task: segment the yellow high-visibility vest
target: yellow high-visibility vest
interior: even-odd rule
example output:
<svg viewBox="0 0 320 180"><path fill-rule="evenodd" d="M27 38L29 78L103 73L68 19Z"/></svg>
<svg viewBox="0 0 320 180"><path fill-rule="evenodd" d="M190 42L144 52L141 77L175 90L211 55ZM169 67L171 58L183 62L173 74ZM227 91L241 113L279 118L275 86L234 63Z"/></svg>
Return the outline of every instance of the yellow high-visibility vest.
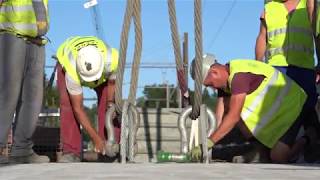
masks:
<svg viewBox="0 0 320 180"><path fill-rule="evenodd" d="M320 34L320 1L317 1L317 5L316 20L316 36L318 37Z"/></svg>
<svg viewBox="0 0 320 180"><path fill-rule="evenodd" d="M57 55L58 60L61 65L71 78L81 86L85 86L90 88L94 88L98 86L107 81L106 73L107 74L115 73L117 69L118 65L118 57L119 55L117 50L113 48L108 47L103 41L95 37L91 36L79 36L75 37L72 37L68 39L58 48ZM105 67L103 73L101 77L97 83L93 82L86 82L82 80L76 70L75 66L79 50L84 47L88 46L91 45L96 46L100 50L102 54L104 59Z"/></svg>
<svg viewBox="0 0 320 180"><path fill-rule="evenodd" d="M265 76L265 78L256 90L246 96L244 104L241 113L241 117L244 122L255 138L271 149L275 144L284 134L290 127L298 117L301 111L307 96L303 90L294 81L271 66L260 61L248 60L232 60L230 63L230 75L228 80L229 88L230 86L235 74L242 72Z"/></svg>
<svg viewBox="0 0 320 180"><path fill-rule="evenodd" d="M314 61L314 47L312 27L311 23L308 17L308 13L306 7L306 0L300 0L295 10L290 14L284 4L284 3L278 1L274 1L268 2L265 6L265 18L267 29L267 45L266 58L269 64L273 66L285 66L292 65L303 68L314 69L315 64Z"/></svg>
<svg viewBox="0 0 320 180"><path fill-rule="evenodd" d="M49 26L48 2L48 0L6 0L1 4L0 9L0 29L3 31L12 33L17 35L31 37L39 37L44 35L47 33Z"/></svg>

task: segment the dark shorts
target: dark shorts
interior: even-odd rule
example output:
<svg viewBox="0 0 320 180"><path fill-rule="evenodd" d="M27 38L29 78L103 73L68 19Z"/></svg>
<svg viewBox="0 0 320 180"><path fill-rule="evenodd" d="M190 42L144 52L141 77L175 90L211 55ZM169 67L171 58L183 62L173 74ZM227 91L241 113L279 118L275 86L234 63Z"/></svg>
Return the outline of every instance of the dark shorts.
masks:
<svg viewBox="0 0 320 180"><path fill-rule="evenodd" d="M317 115L315 110L315 106L317 102L317 94L315 82L316 76L315 71L310 69L301 68L293 66L283 67L275 66L276 70L277 69L288 76L293 80L306 92L307 96L308 96L303 108L299 116L296 120L288 130L280 139L280 141L290 146L291 146L295 143L296 137L302 125L306 126L310 126L314 125L313 120L317 120Z"/></svg>

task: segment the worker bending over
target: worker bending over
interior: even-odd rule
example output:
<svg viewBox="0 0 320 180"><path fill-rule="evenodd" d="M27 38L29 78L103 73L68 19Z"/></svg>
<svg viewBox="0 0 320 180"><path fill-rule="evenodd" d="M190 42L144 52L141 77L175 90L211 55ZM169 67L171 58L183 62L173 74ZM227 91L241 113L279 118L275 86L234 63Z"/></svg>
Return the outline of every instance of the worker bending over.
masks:
<svg viewBox="0 0 320 180"><path fill-rule="evenodd" d="M208 148L210 149L232 130L238 122L241 131L248 140L254 138L262 144L270 149L270 157L273 162L286 163L294 155L296 150L300 148L301 142L296 143L295 139L298 132L292 129L295 125L307 97L304 91L290 78L271 66L262 62L251 60L232 60L229 64L223 65L216 63L210 58L204 58L202 74L203 78L203 85L214 88L224 92L230 95L230 102L226 105L228 109L224 116L224 106L218 104L216 112L220 112L217 116L217 120L219 125L216 131L211 134L208 139ZM191 152L192 157L196 160L201 158L202 153L200 147L194 147ZM195 64L193 61L191 73L194 79L194 68ZM223 102L219 98L218 103Z"/></svg>
<svg viewBox="0 0 320 180"><path fill-rule="evenodd" d="M58 87L60 95L60 101L61 137L63 150L63 154L59 161L60 162L80 162L81 140L80 125L87 131L95 146L95 151L104 155L106 150L105 137L105 114L110 104L114 102L115 80L115 75L118 64L118 51L115 49L108 46L100 39L91 36L83 37L78 36L67 39L59 48L57 52L57 56L59 63L57 68L58 74ZM88 87L95 90L98 98L98 117L99 133L97 133L90 123L90 120L84 109L83 100L83 91L82 87ZM115 124L115 132L118 142L120 133L119 124Z"/></svg>

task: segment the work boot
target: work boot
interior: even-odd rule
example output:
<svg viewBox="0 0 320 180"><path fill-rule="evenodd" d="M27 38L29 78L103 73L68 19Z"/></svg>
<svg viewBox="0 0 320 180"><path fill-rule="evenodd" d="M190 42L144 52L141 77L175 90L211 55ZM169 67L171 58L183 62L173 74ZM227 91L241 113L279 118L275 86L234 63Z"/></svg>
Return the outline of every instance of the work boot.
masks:
<svg viewBox="0 0 320 180"><path fill-rule="evenodd" d="M270 163L271 161L269 155L269 149L265 147L265 146L258 142L253 142L252 145L252 149L248 152L242 155L238 156L234 156L232 160L233 163Z"/></svg>
<svg viewBox="0 0 320 180"><path fill-rule="evenodd" d="M63 154L57 162L60 163L73 163L80 162L80 158L76 155L72 153L66 153L64 154Z"/></svg>
<svg viewBox="0 0 320 180"><path fill-rule="evenodd" d="M50 161L48 157L47 156L39 155L34 152L30 155L24 156L10 156L9 161L11 162L9 163L16 164L21 164L38 163L49 163Z"/></svg>
<svg viewBox="0 0 320 180"><path fill-rule="evenodd" d="M10 163L9 162L7 155L5 155L4 150L5 152L4 148L0 148L0 165L6 164Z"/></svg>

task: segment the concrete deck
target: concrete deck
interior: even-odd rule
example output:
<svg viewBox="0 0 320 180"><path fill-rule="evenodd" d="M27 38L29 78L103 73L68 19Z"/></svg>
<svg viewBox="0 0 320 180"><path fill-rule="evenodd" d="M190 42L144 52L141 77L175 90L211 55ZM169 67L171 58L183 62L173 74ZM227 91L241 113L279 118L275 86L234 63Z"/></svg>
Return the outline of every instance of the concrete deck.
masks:
<svg viewBox="0 0 320 180"><path fill-rule="evenodd" d="M102 180L110 179L114 180L127 179L151 180L158 179L164 180L171 179L191 180L198 179L250 179L254 180L261 179L286 179L290 180L297 179L320 179L320 165L300 165L258 164L241 164L217 163L205 165L206 164L178 164L174 163L164 164L154 164L150 163L140 164L129 164L123 165L119 164L95 163L81 163L65 164L49 163L47 164L28 164L20 165L0 166L0 180L58 180L62 179L75 180L81 179L92 180Z"/></svg>

